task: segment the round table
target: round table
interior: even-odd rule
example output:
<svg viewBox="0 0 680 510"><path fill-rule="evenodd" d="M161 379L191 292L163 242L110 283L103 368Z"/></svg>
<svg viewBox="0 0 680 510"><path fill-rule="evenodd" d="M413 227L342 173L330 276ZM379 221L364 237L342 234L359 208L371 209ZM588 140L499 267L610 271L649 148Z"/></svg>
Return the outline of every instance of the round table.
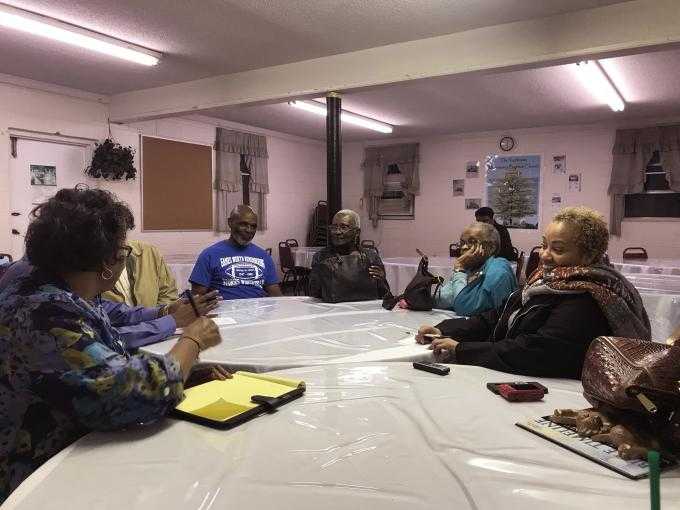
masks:
<svg viewBox="0 0 680 510"><path fill-rule="evenodd" d="M330 304L308 297L279 297L229 301L221 302L215 321L219 324L222 343L200 354L203 363L217 363L234 370L242 369L259 372L316 364L369 361L404 361L431 360L432 355L426 346L415 344L414 335L421 324L436 324L448 318L457 316L452 312L440 310L417 312L396 308L391 311L383 309L380 301ZM162 355L168 352L177 341L174 337L163 342L143 347L141 351L156 355Z"/></svg>
<svg viewBox="0 0 680 510"><path fill-rule="evenodd" d="M294 258L295 265L300 267L311 268L313 256L324 248L322 247L298 247L296 248L290 248Z"/></svg>
<svg viewBox="0 0 680 510"><path fill-rule="evenodd" d="M625 259L620 258L611 260L612 265L623 274L636 273L660 274L667 275L680 275L680 259L676 258L659 258L637 259Z"/></svg>
<svg viewBox="0 0 680 510"><path fill-rule="evenodd" d="M82 510L100 508L117 508L130 510L225 509L345 510L350 509L421 510L443 508L486 510L609 509L643 510L649 508L649 483L626 478L515 426L519 422L549 414L556 408L581 408L586 406L578 381L538 379L550 389L543 402L511 404L486 390L485 383L509 380L512 376L476 367L453 366L450 375L443 377L419 371L404 363L370 363L296 368L279 375L305 380L308 389L302 398L230 430L218 430L169 418L156 424L113 433L92 432L50 460L23 483L3 505L3 510ZM680 469L662 473L661 500L663 509L680 509Z"/></svg>

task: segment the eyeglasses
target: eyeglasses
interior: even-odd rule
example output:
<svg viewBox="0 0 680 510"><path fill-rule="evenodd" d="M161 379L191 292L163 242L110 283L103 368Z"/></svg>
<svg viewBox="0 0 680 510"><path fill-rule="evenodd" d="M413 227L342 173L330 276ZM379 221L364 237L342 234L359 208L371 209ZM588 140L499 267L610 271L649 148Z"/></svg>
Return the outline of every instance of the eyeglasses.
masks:
<svg viewBox="0 0 680 510"><path fill-rule="evenodd" d="M342 233L346 233L354 229L354 227L347 225L342 224L340 225L332 224L329 226L329 230Z"/></svg>
<svg viewBox="0 0 680 510"><path fill-rule="evenodd" d="M133 250L131 246L127 245L124 246L119 249L124 250L124 253L123 258L127 258L131 256L132 250Z"/></svg>

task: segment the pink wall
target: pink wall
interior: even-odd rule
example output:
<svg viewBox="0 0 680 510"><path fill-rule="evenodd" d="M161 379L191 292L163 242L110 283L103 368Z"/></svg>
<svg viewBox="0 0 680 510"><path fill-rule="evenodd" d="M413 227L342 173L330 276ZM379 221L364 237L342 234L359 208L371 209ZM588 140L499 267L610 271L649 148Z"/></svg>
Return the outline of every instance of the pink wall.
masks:
<svg viewBox="0 0 680 510"><path fill-rule="evenodd" d="M457 239L462 229L474 219L473 211L464 210L464 197L452 197L452 178L465 179L465 162L471 160L483 160L486 155L499 153L498 144L501 135L510 134L516 139L516 146L509 155L540 155L542 159L540 217L539 231L512 229L511 234L514 245L525 251L540 243L540 233L557 209L551 206L552 193L561 193L563 205L585 205L598 210L609 220L609 199L607 192L612 160L611 151L615 128L610 126L562 126L420 139L420 167L421 193L416 199L414 221L381 221L376 229L371 226L361 199L363 184L360 166L365 144L345 144L343 155L343 206L355 209L362 214L363 237L376 239L384 256L415 256L415 247L431 255L447 255L449 243ZM651 257L667 257L680 255L680 221L625 220L621 238L611 237L609 253L614 256L619 256L626 246L645 246ZM552 155L567 154L567 173L582 173L582 192L568 192L567 175L552 175ZM484 197L484 179L482 175L477 179L466 179L465 195L469 198Z"/></svg>
<svg viewBox="0 0 680 510"><path fill-rule="evenodd" d="M267 136L269 159L269 179L270 191L267 202L267 230L256 234L254 242L264 248L272 247L274 258L278 263L278 242L290 238L296 238L304 245L313 208L317 201L325 198L325 157L324 146L320 142L283 136ZM165 255L188 255L194 258L203 248L228 235L209 232L142 232L138 229L129 236L156 244ZM213 144L215 137L215 126L183 119L165 119L156 121L141 123L131 126L144 134L198 143ZM130 191L118 191L120 197L126 196L136 215L140 219L140 190L138 180ZM123 188L127 184L118 184Z"/></svg>
<svg viewBox="0 0 680 510"><path fill-rule="evenodd" d="M277 247L278 241L293 237L305 243L309 219L316 201L325 198L325 150L322 142L267 131L270 192L268 202L268 230L256 235L255 242L261 246L274 248L274 258L278 261ZM9 140L8 127L54 132L70 135L100 139L107 135L108 105L94 99L70 97L61 94L27 89L22 87L0 84L0 153L9 155ZM140 179L126 182L110 182L84 177L82 168L58 169L59 174L69 173L77 182L87 182L89 186L109 189L130 205L137 220L138 229L129 236L155 243L165 255L196 255L205 247L227 235L216 235L212 232L139 232L141 222ZM164 119L130 126L113 126L113 135L120 143L138 148L140 133L179 140L213 145L215 137L215 124L184 119ZM0 157L0 252L8 252L10 243L9 186L8 157Z"/></svg>

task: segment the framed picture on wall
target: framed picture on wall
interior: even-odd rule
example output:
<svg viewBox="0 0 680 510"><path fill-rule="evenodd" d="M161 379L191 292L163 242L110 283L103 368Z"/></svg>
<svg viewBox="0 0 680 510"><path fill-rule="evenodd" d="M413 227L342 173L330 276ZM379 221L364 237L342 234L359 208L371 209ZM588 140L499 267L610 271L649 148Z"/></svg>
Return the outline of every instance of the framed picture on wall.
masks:
<svg viewBox="0 0 680 510"><path fill-rule="evenodd" d="M468 198L470 199L465 199L465 209L471 210L475 210L480 208L482 205L482 199L480 198Z"/></svg>
<svg viewBox="0 0 680 510"><path fill-rule="evenodd" d="M465 184L465 180L463 179L453 179L452 182L452 186L453 190L452 192L453 196L464 196Z"/></svg>
<svg viewBox="0 0 680 510"><path fill-rule="evenodd" d="M33 186L57 186L56 173L56 166L40 165L36 165L30 164L30 184Z"/></svg>
<svg viewBox="0 0 680 510"><path fill-rule="evenodd" d="M539 199L541 159L540 155L512 156L491 155L486 158L486 203L494 210L497 220L508 228L523 229L537 229L539 220Z"/></svg>
<svg viewBox="0 0 680 510"><path fill-rule="evenodd" d="M465 166L466 174L466 178L479 178L480 161L468 161Z"/></svg>

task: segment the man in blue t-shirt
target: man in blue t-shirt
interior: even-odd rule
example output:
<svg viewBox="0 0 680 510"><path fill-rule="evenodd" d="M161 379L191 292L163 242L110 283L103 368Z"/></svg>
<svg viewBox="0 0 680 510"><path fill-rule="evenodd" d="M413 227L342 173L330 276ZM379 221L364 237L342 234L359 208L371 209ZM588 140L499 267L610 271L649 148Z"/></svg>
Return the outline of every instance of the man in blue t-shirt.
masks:
<svg viewBox="0 0 680 510"><path fill-rule="evenodd" d="M231 234L228 240L221 241L207 248L200 254L189 278L192 285L192 294L202 294L211 289L217 289L224 300L282 296L278 278L272 257L264 250L251 242L255 234L257 226L257 215L250 206L240 205L232 210L228 219Z"/></svg>

